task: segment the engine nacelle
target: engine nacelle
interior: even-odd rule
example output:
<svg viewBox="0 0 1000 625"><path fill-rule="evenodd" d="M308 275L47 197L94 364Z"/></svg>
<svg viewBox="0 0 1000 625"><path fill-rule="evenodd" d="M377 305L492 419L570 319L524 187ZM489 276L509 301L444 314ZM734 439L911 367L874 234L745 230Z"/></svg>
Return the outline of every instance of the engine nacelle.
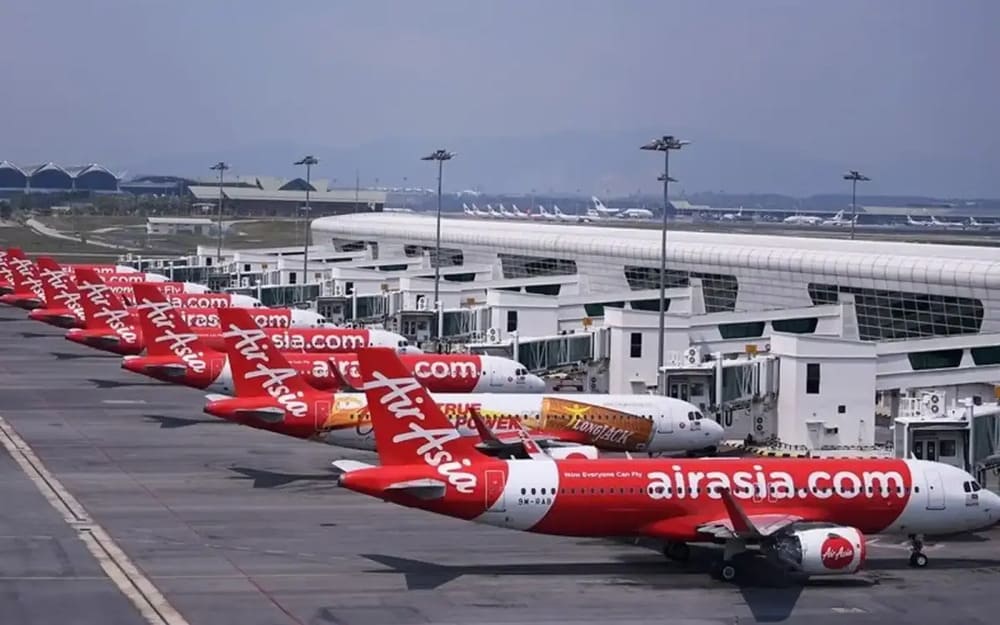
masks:
<svg viewBox="0 0 1000 625"><path fill-rule="evenodd" d="M599 456L599 451L595 446L589 445L573 445L567 446L550 447L545 450L547 454L555 459L597 459Z"/></svg>
<svg viewBox="0 0 1000 625"><path fill-rule="evenodd" d="M865 536L856 528L835 526L831 527L804 529L795 531L778 539L775 545L775 551L779 560L792 565L806 575L840 575L856 573L863 566L866 556Z"/></svg>

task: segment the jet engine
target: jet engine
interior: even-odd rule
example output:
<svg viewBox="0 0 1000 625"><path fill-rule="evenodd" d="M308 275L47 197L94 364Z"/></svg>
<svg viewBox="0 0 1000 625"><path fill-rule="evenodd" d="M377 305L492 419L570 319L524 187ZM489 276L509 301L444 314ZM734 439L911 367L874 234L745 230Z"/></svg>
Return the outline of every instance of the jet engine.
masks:
<svg viewBox="0 0 1000 625"><path fill-rule="evenodd" d="M796 530L778 537L774 544L773 551L779 560L794 567L799 571L808 575L837 575L852 574L862 569L866 556L865 538L861 531L851 527L834 526Z"/></svg>
<svg viewBox="0 0 1000 625"><path fill-rule="evenodd" d="M549 447L545 449L546 453L555 459L597 459L599 456L599 451L595 446L589 445L570 445L564 446Z"/></svg>

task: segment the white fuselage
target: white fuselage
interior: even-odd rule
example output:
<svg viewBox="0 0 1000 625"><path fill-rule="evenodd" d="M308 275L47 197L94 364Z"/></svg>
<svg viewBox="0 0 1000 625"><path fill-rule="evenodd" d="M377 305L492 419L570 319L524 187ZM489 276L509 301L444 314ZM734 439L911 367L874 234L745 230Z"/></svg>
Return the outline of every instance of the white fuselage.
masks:
<svg viewBox="0 0 1000 625"><path fill-rule="evenodd" d="M504 426L503 419L518 415L526 427L558 437L561 430L575 436L590 437L599 448L602 441L612 444L620 444L627 439L638 443L637 449L651 453L696 451L717 446L723 439L723 428L712 419L692 419L690 415L701 415L694 405L675 398L653 396L586 394L554 394L438 393L432 395L463 435L476 434L474 423L469 418L469 406L477 407L481 415L488 420L496 417L500 422L491 423L491 428L496 430L513 429ZM375 442L370 422L366 420L355 427L328 430L325 441L329 444L356 449L375 450ZM357 413L367 404L364 393L336 394L330 415ZM648 433L638 440L639 434L636 430L618 426L631 418L649 422ZM562 407L542 411L546 399ZM621 413L622 420L597 417L602 414ZM564 427L554 427L555 421L561 421Z"/></svg>

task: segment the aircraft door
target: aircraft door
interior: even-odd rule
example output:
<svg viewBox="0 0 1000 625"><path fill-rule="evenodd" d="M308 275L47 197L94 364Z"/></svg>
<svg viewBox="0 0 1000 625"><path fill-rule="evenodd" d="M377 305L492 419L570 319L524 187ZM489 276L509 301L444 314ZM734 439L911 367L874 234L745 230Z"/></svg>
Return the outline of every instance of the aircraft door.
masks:
<svg viewBox="0 0 1000 625"><path fill-rule="evenodd" d="M932 468L925 468L924 473L927 490L927 509L932 510L941 510L945 509L945 497L943 481L939 472Z"/></svg>
<svg viewBox="0 0 1000 625"><path fill-rule="evenodd" d="M490 384L491 388L498 389L503 387L505 382L506 378L501 370L495 368L490 371Z"/></svg>
<svg viewBox="0 0 1000 625"><path fill-rule="evenodd" d="M653 415L652 417L656 422L656 433L669 433L673 432L673 416L669 411L665 414Z"/></svg>
<svg viewBox="0 0 1000 625"><path fill-rule="evenodd" d="M506 510L505 501L505 479L504 472L500 470L486 470L486 481L485 504L490 511L497 512L503 512Z"/></svg>

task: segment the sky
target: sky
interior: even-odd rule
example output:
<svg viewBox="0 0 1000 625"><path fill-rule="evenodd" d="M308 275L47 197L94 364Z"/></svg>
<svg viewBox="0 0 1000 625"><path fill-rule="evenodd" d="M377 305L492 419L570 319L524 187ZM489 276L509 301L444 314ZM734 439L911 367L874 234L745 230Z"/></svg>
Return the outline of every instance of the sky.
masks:
<svg viewBox="0 0 1000 625"><path fill-rule="evenodd" d="M400 184L402 178L431 178L415 153L445 146L460 154L449 166L449 186L512 190L654 190L662 162L636 148L655 134L677 133L693 143L672 157L672 172L687 190L807 194L841 190L841 171L854 167L871 175L870 192L964 197L1000 197L1000 124L997 119L1000 3L993 0L421 0L299 0L290 3L267 0L16 0L0 3L0 55L5 59L0 104L0 161L77 163L98 161L131 173L197 173L219 159L230 160L240 173L294 175L290 162L313 150L321 160L317 176L350 180L363 167L365 183Z"/></svg>

